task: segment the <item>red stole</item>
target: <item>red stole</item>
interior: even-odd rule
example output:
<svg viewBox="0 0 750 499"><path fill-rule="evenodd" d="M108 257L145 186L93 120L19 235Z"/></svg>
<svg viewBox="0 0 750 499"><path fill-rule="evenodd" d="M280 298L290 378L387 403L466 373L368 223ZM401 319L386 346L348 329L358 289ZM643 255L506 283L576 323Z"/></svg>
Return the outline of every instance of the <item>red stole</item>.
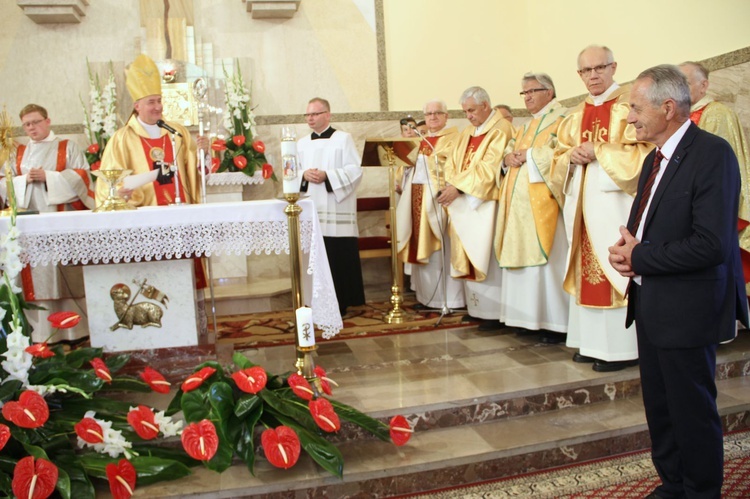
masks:
<svg viewBox="0 0 750 499"><path fill-rule="evenodd" d="M470 137L465 154L464 155L464 160L461 166L461 171L468 169L473 159L477 149L478 149L486 135L486 133L476 136Z"/></svg>
<svg viewBox="0 0 750 499"><path fill-rule="evenodd" d="M703 113L707 106L705 106L693 112L691 112L690 116L690 120L697 126L698 126L701 119Z"/></svg>
<svg viewBox="0 0 750 499"><path fill-rule="evenodd" d="M172 163L174 160L174 156L171 142L166 134L162 137L153 139L149 138L141 137L141 141L148 164L154 169L154 162L158 160L158 154L153 153L162 149L164 157L160 160L167 163ZM174 179L173 175L168 183L162 184L155 180L152 184L154 189L157 202L159 206L169 205L175 201L175 190ZM188 201L183 188L182 182L180 182L179 190L181 200L184 202Z"/></svg>
<svg viewBox="0 0 750 499"><path fill-rule="evenodd" d="M580 245L581 251L581 265L580 304L584 306L597 307L611 307L613 303L613 289L605 274L589 240L584 218L582 224ZM584 108L581 129L581 142L608 142L611 116L611 109L617 99L612 99L599 106L595 106L587 102Z"/></svg>

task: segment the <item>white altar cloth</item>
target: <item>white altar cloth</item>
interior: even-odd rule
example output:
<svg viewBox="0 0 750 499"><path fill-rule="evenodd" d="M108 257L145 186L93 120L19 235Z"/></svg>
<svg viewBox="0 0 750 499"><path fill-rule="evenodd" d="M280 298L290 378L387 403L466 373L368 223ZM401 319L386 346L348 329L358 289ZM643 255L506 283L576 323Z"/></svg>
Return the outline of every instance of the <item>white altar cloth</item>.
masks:
<svg viewBox="0 0 750 499"><path fill-rule="evenodd" d="M289 252L287 217L283 210L288 203L278 200L251 201L174 206L142 207L137 210L96 213L86 211L49 213L17 217L22 263L34 266L60 263L64 265L77 264L136 262L188 256L210 256L214 254L265 254ZM313 320L323 331L323 338L331 338L343 327L317 214L311 200L303 199L299 203L302 209L300 216L300 238L303 252L309 255L309 264L303 277L305 288L312 289L312 297L307 293L304 300L313 308ZM5 217L0 224L0 233L7 233L10 219Z"/></svg>

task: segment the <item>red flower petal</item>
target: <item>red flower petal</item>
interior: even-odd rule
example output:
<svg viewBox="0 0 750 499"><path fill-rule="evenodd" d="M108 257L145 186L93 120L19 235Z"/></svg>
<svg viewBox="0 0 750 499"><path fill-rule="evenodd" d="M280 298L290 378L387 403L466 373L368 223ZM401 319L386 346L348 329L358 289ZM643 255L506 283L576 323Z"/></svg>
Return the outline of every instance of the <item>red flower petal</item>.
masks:
<svg viewBox="0 0 750 499"><path fill-rule="evenodd" d="M49 408L44 398L34 391L29 390L22 392L17 402L13 401L7 402L2 408L2 414L5 419L20 427L31 429L41 427L49 419Z"/></svg>
<svg viewBox="0 0 750 499"><path fill-rule="evenodd" d="M156 438L159 432L159 427L155 420L154 412L148 407L140 404L137 408L130 411L127 416L127 421L140 437L146 440L150 440Z"/></svg>
<svg viewBox="0 0 750 499"><path fill-rule="evenodd" d="M11 436L10 430L8 426L3 424L0 424L0 450L2 450Z"/></svg>
<svg viewBox="0 0 750 499"><path fill-rule="evenodd" d="M262 367L257 366L239 371L231 375L238 388L244 392L255 394L265 388L267 381L267 375L265 371Z"/></svg>
<svg viewBox="0 0 750 499"><path fill-rule="evenodd" d="M101 443L104 441L103 434L104 432L100 424L92 418L83 418L80 422L75 424L74 429L78 437L91 444Z"/></svg>
<svg viewBox="0 0 750 499"><path fill-rule="evenodd" d="M210 460L218 450L219 440L214 424L210 421L205 419L197 423L190 424L183 430L181 438L183 446L188 455L197 460L206 461Z"/></svg>
<svg viewBox="0 0 750 499"><path fill-rule="evenodd" d="M215 373L217 369L210 367L205 367L200 370L196 372L191 375L182 383L181 388L183 392L191 391L197 388L203 384L203 382Z"/></svg>
<svg viewBox="0 0 750 499"><path fill-rule="evenodd" d="M307 380L302 376L296 373L292 373L289 377L287 381L290 387L295 394L299 397L305 400L312 400L314 394L312 388Z"/></svg>
<svg viewBox="0 0 750 499"><path fill-rule="evenodd" d="M101 161L96 161L90 165L90 169L91 171L95 171L99 170L101 165Z"/></svg>
<svg viewBox="0 0 750 499"><path fill-rule="evenodd" d="M106 382L111 384L112 378L109 369L105 363L101 358L93 358L90 362L94 370L95 375Z"/></svg>
<svg viewBox="0 0 750 499"><path fill-rule="evenodd" d="M264 163L262 166L262 175L264 179L270 179L273 175L274 171L272 165L268 164L269 163Z"/></svg>
<svg viewBox="0 0 750 499"><path fill-rule="evenodd" d="M247 159L243 156L240 155L233 158L233 162L236 167L240 169L244 169L247 165Z"/></svg>
<svg viewBox="0 0 750 499"><path fill-rule="evenodd" d="M318 378L321 382L321 386L324 393L328 395L332 395L332 390L330 384L331 380L327 377L325 369L320 366L316 366L313 372Z"/></svg>
<svg viewBox="0 0 750 499"><path fill-rule="evenodd" d="M410 438L413 431L405 418L401 415L397 415L392 418L389 425L390 427L390 436L395 445L401 446L407 443Z"/></svg>
<svg viewBox="0 0 750 499"><path fill-rule="evenodd" d="M262 141L258 140L257 140L252 143L252 145L253 149L257 152L262 154L265 150L265 145Z"/></svg>
<svg viewBox="0 0 750 499"><path fill-rule="evenodd" d="M95 143L88 146L87 151L88 153L92 154L96 154L99 152L100 148L99 144L97 143Z"/></svg>
<svg viewBox="0 0 750 499"><path fill-rule="evenodd" d="M246 139L244 135L237 135L232 137L232 140L235 145L239 147L246 143Z"/></svg>
<svg viewBox="0 0 750 499"><path fill-rule="evenodd" d="M215 151L222 151L226 150L226 142L222 140L214 140L211 144L211 149Z"/></svg>
<svg viewBox="0 0 750 499"><path fill-rule="evenodd" d="M81 320L81 316L80 315L70 311L60 311L52 314L46 319L51 323L52 327L63 329L75 327Z"/></svg>
<svg viewBox="0 0 750 499"><path fill-rule="evenodd" d="M58 477L58 469L54 464L47 460L40 458L35 461L34 456L26 456L17 462L13 472L12 489L17 498L44 499L50 496L54 492Z"/></svg>
<svg viewBox="0 0 750 499"><path fill-rule="evenodd" d="M219 158L211 158L211 173L213 173L217 172L220 166L221 162Z"/></svg>
<svg viewBox="0 0 750 499"><path fill-rule="evenodd" d="M140 375L140 376L151 388L154 392L165 394L169 393L171 384L157 371L147 366Z"/></svg>
<svg viewBox="0 0 750 499"><path fill-rule="evenodd" d="M117 464L111 463L106 466L105 470L109 484L111 493L114 499L129 499L132 495L135 488L137 474L134 466L127 459L121 459Z"/></svg>
<svg viewBox="0 0 750 499"><path fill-rule="evenodd" d="M297 461L299 457L301 449L299 438L295 432L291 428L284 426L280 426L275 429L266 429L261 436L261 443L265 456L271 464L277 467L287 469L293 466Z"/></svg>
<svg viewBox="0 0 750 499"><path fill-rule="evenodd" d="M317 425L323 430L327 432L334 432L340 430L340 420L331 403L327 399L321 398L309 401L309 409Z"/></svg>
<svg viewBox="0 0 750 499"><path fill-rule="evenodd" d="M46 358L52 357L56 354L49 349L47 343L43 342L32 345L26 348L25 351L35 357Z"/></svg>

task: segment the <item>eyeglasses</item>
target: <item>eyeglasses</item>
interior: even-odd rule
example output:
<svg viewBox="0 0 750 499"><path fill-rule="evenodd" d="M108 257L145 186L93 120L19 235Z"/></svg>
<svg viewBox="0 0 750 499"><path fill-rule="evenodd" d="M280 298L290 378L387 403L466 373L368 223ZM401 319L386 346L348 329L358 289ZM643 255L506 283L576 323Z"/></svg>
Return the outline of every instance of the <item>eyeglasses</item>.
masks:
<svg viewBox="0 0 750 499"><path fill-rule="evenodd" d="M446 112L438 111L435 112L428 112L424 113L424 116L427 117L438 116L442 115L446 115L448 114Z"/></svg>
<svg viewBox="0 0 750 499"><path fill-rule="evenodd" d="M316 117L320 115L328 113L330 111L323 111L321 112L305 113L304 116L306 118L312 117Z"/></svg>
<svg viewBox="0 0 750 499"><path fill-rule="evenodd" d="M38 119L40 120L29 121L31 122L22 123L22 127L25 128L30 128L35 126L39 124L44 121L46 120L44 119Z"/></svg>
<svg viewBox="0 0 750 499"><path fill-rule="evenodd" d="M611 62L613 63L609 63L602 65L598 65L594 67L582 68L577 71L580 76L584 76L586 77L591 75L592 71L594 71L598 74L602 74L606 68L610 66L615 63Z"/></svg>
<svg viewBox="0 0 750 499"><path fill-rule="evenodd" d="M518 94L523 97L524 97L528 95L532 95L537 92L542 92L547 91L550 89L542 88L534 88L536 89L531 89L523 91L522 91Z"/></svg>

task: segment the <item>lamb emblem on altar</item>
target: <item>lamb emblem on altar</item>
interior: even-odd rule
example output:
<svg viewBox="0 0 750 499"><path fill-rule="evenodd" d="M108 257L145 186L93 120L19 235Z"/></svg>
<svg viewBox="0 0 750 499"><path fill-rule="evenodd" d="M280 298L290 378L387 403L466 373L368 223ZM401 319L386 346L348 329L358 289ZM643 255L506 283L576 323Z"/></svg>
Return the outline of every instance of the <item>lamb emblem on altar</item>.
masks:
<svg viewBox="0 0 750 499"><path fill-rule="evenodd" d="M135 324L144 327L162 327L161 321L164 311L161 306L151 302L144 302L134 303L139 294L147 298L161 303L166 310L169 299L167 295L153 286L148 284L145 278L142 282L133 279L134 284L138 285L138 291L131 297L131 290L129 286L123 283L117 283L110 289L110 295L114 303L114 310L118 321L109 328L113 331L120 328L131 330Z"/></svg>

